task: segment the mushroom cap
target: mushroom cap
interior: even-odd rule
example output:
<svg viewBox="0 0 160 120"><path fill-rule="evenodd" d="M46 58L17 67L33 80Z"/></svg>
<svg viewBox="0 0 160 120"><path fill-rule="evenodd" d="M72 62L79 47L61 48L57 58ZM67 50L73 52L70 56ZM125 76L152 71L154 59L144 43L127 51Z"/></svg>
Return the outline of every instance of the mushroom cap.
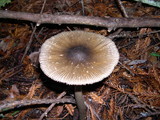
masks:
<svg viewBox="0 0 160 120"><path fill-rule="evenodd" d="M95 83L100 81L109 76L112 72L114 68L117 64L119 60L119 53L114 42L110 39L104 36L95 33L80 31L73 31L69 32L63 32L52 37L46 40L43 44L41 48L39 58L40 66L42 70L47 76L56 81L72 85L83 85Z"/></svg>

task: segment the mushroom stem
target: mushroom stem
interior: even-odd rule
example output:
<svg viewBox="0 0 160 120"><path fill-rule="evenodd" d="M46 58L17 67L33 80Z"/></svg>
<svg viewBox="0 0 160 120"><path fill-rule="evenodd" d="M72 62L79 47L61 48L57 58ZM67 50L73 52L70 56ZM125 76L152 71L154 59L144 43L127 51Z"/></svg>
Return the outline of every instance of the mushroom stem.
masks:
<svg viewBox="0 0 160 120"><path fill-rule="evenodd" d="M79 113L79 120L86 120L86 107L84 103L84 98L82 92L82 87L80 84L79 86L75 86L75 97L78 109Z"/></svg>

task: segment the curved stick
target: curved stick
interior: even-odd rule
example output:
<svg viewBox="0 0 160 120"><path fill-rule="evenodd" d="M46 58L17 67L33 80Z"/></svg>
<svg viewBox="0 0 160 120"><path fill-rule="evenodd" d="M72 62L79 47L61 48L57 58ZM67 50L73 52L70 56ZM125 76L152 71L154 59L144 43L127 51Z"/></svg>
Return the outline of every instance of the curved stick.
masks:
<svg viewBox="0 0 160 120"><path fill-rule="evenodd" d="M79 112L79 120L86 120L86 107L84 103L84 100L82 92L82 86L81 85L79 86L75 86L75 97L77 105Z"/></svg>
<svg viewBox="0 0 160 120"><path fill-rule="evenodd" d="M12 19L25 20L35 22L41 24L47 23L54 24L60 24L58 25L65 24L79 24L97 26L106 27L112 29L110 28L116 29L114 28L130 27L134 28L139 27L160 27L160 18L148 18L144 17L134 18L105 18L89 16L85 16L67 15L61 15L43 14L38 14L23 12L17 12L6 10L0 10L0 20L1 18L8 19L6 18Z"/></svg>

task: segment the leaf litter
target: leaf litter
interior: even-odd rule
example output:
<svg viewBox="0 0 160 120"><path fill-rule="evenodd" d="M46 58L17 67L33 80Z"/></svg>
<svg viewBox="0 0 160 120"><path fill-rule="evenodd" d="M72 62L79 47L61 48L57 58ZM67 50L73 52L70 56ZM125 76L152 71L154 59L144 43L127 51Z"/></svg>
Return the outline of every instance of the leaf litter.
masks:
<svg viewBox="0 0 160 120"><path fill-rule="evenodd" d="M128 120L126 119L134 120L143 118L145 120L155 120L160 118L160 61L159 57L160 51L160 34L159 32L151 34L150 33L158 30L158 28L143 28L131 29L127 28L122 30L121 35L126 37L113 39L119 49L120 55L120 63L115 68L112 74L101 82L94 85L84 87L84 93L86 104L88 109L87 114L88 118L94 120L100 119L105 120ZM113 33L104 28L84 26L68 25L61 26L53 25L43 25L37 28L36 32L34 34L33 42L27 54L22 62L20 62L29 39L33 30L34 23L29 23L22 21L18 22L6 21L8 22L2 21L0 25L0 92L0 102L1 104L6 101L12 101L30 99L56 98L63 91L67 91L66 97L73 97L73 87L68 88L65 84L62 88L58 86L62 85L51 80L41 73L35 52L38 52L43 42L48 38L62 31L75 30L83 30L93 32L107 36ZM84 8L86 16L96 16L109 18L110 17L121 17L123 16L115 0L84 0ZM47 0L44 9L44 13L54 14L82 15L82 4L77 0ZM48 106L49 105L41 105L39 106L28 106L27 108L17 109L16 108L11 111L1 113L0 115L1 119L38 119L44 113ZM155 7L150 6L131 1L124 0L122 2L130 18L131 17L159 17L159 9ZM43 0L34 1L34 0L27 1L23 0L15 0L0 9L6 9L15 11L36 13L40 13L43 4ZM75 115L77 108L75 104L65 104L57 104L48 114L46 118L49 119L72 119L77 117ZM140 36L145 33L147 35ZM132 35L137 37L132 38Z"/></svg>

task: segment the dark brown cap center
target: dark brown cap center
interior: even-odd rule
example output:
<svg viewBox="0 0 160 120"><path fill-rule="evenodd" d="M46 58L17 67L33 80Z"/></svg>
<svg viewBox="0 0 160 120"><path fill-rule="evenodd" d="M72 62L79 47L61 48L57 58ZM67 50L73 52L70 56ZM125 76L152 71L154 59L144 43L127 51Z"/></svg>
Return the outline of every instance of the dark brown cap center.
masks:
<svg viewBox="0 0 160 120"><path fill-rule="evenodd" d="M80 63L84 62L89 59L90 55L90 51L89 48L88 48L84 46L80 45L81 46L77 46L69 48L69 49L67 53L67 58L68 58L72 61L70 62L76 63Z"/></svg>

